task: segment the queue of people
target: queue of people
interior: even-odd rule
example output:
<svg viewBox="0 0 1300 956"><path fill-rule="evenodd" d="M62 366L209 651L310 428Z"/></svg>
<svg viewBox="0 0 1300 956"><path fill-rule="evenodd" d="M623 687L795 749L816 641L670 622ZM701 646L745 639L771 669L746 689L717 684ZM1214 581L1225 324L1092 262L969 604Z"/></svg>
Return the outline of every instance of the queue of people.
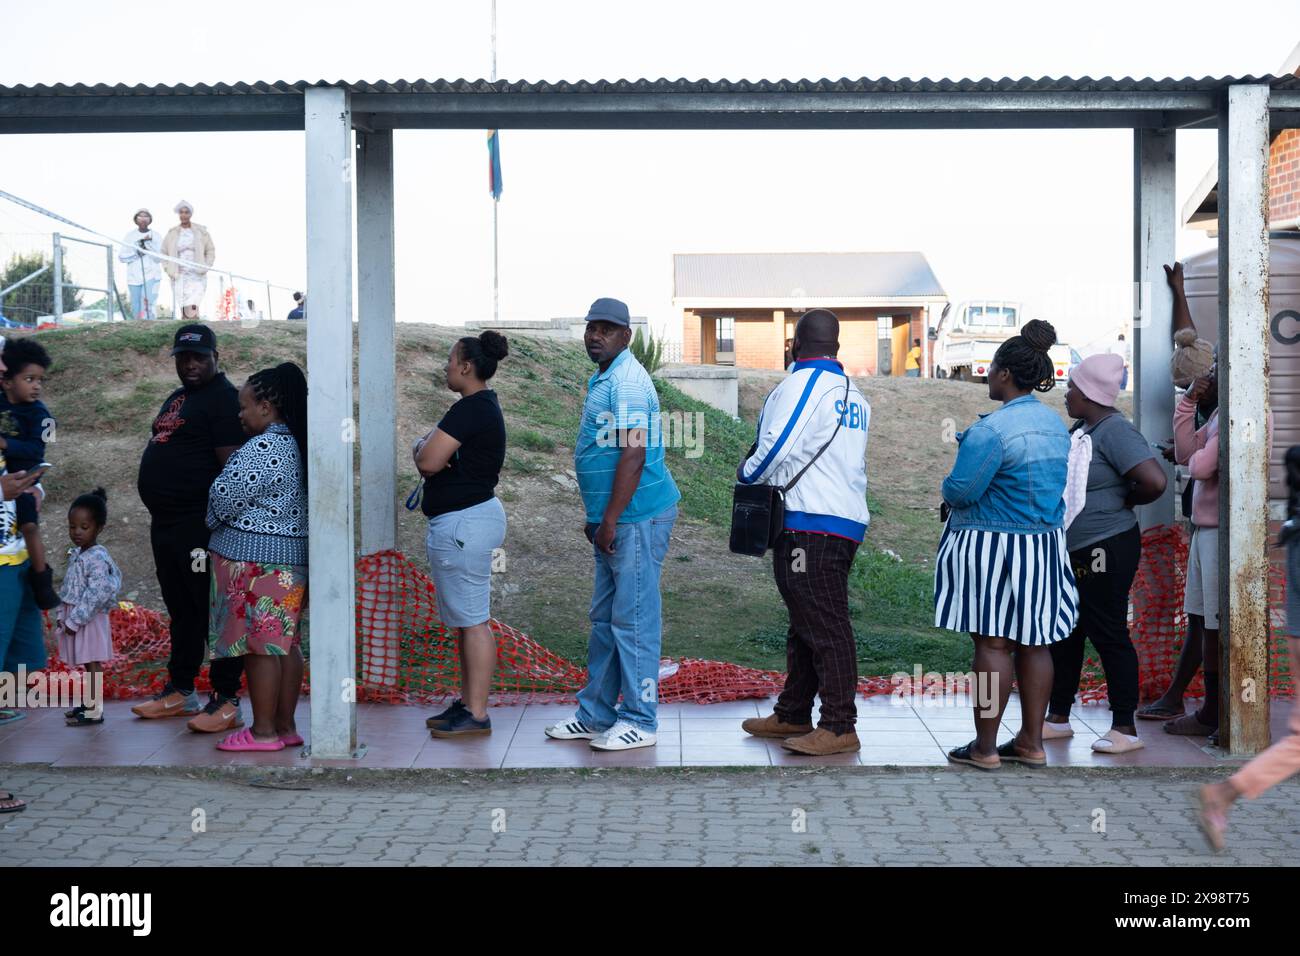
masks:
<svg viewBox="0 0 1300 956"><path fill-rule="evenodd" d="M1072 430L1036 396L1055 387L1052 325L1035 319L999 347L988 375L988 396L1001 405L958 434L956 462L944 481L934 581L935 626L971 635L976 692L973 740L949 752L950 761L988 771L1006 763L1045 767L1044 739L1069 737L1086 641L1096 646L1107 679L1113 727L1091 745L1100 754L1123 754L1143 747L1135 719L1165 717L1167 732L1209 734L1217 727L1217 386L1212 347L1194 336L1177 264L1168 271L1175 296L1173 381L1187 390L1176 406L1170 447L1152 447L1115 406L1127 374L1123 356L1095 354L1072 369L1064 399ZM218 734L222 751L274 751L303 743L293 718L303 673L307 607L306 378L292 362L254 373L239 389L220 371L216 335L203 324L179 328L171 352L180 386L163 401L141 459L137 489L151 516L151 541L159 584L172 624L168 680L161 692L131 709L141 719L186 717L191 731ZM849 571L868 528L866 453L871 407L838 360L840 323L830 310L814 309L802 315L789 343L789 373L764 401L754 444L736 470L738 482L785 488L785 510L772 548L775 583L788 612L786 683L770 715L743 721L746 734L779 739L793 752L819 756L856 751L856 652L849 612ZM584 345L593 365L573 454L593 561L587 677L574 714L545 728L546 736L612 751L656 745L662 617L659 580L682 497L665 459L656 386L630 349L632 321L624 302L602 297L587 312ZM490 612L492 565L507 532L506 512L496 494L508 442L503 411L491 382L510 351L505 337L490 330L452 344L443 375L457 402L412 448L440 619L456 636L462 696L425 722L435 739L490 735L489 693L497 657ZM101 488L75 499L68 515L73 563L53 604L38 521L43 447L31 439L34 418L53 421L39 397L50 357L31 339L6 345L0 370L6 404L0 408L0 595L0 653L6 666L44 666L39 609L58 606L61 654L93 675L113 654L106 613L122 579L99 536L107 524L107 497ZM1142 553L1135 507L1157 500L1167 487L1156 453L1188 466L1193 480L1187 510L1193 526L1184 603L1192 628L1183 654L1205 668L1206 702L1196 714L1181 713L1182 684L1139 712L1137 658L1127 627L1128 596ZM1268 760L1202 795L1202 825L1220 843L1228 807L1300 768L1295 737L1273 749ZM210 240L180 204L182 219L162 247L208 263ZM1020 728L1010 740L997 740L1014 680L1019 690ZM68 711L70 725L102 723L102 707ZM207 658L213 692L201 707L194 683ZM146 209L135 216L142 250L151 239ZM239 694L246 673L252 724L246 727ZM183 284L199 282L197 268L172 275ZM141 302L152 295L141 255Z"/></svg>

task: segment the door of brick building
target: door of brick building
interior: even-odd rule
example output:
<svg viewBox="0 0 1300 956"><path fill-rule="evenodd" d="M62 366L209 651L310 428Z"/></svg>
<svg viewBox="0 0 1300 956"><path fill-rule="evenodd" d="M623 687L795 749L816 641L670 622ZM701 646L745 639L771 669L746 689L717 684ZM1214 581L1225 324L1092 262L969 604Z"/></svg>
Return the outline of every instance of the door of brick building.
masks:
<svg viewBox="0 0 1300 956"><path fill-rule="evenodd" d="M878 316L876 324L878 341L877 374L887 376L892 374L892 316Z"/></svg>

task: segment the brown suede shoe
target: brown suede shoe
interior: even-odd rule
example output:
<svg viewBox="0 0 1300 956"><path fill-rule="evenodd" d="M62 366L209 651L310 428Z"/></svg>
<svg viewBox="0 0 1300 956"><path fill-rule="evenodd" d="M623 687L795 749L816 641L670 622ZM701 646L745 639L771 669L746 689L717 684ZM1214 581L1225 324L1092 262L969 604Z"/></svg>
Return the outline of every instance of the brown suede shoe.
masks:
<svg viewBox="0 0 1300 956"><path fill-rule="evenodd" d="M742 729L751 736L773 738L786 738L808 734L814 729L810 723L801 725L784 723L774 714L761 718L749 718L742 722Z"/></svg>
<svg viewBox="0 0 1300 956"><path fill-rule="evenodd" d="M151 719L174 717L191 717L200 712L197 696L192 693L188 695L173 689L131 708L131 712L142 718Z"/></svg>
<svg viewBox="0 0 1300 956"><path fill-rule="evenodd" d="M860 742L856 733L852 731L846 734L838 735L826 730L819 728L805 735L785 740L782 746L786 749L796 753L819 756L860 751Z"/></svg>
<svg viewBox="0 0 1300 956"><path fill-rule="evenodd" d="M191 731L199 733L216 733L239 728L244 726L238 702L226 699L218 700L214 698L208 702L203 711L188 722L187 726Z"/></svg>

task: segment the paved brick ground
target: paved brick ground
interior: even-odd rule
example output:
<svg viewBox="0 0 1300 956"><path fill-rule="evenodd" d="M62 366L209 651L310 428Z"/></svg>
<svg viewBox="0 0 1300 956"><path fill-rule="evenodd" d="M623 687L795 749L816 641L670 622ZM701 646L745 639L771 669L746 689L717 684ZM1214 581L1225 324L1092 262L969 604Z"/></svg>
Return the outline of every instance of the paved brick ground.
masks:
<svg viewBox="0 0 1300 956"><path fill-rule="evenodd" d="M1235 812L1231 852L1211 857L1192 821L1190 799L1195 786L1215 771L1000 771L838 768L799 769L426 772L362 773L240 770L58 769L28 765L0 767L0 789L11 789L30 801L27 812L0 817L0 862L5 865L318 864L455 865L516 864L694 865L925 864L986 865L1138 864L1171 865L1295 864L1300 858L1300 781L1287 784ZM1093 832L1098 813L1104 811L1105 833ZM193 832L198 810L204 818L205 832Z"/></svg>

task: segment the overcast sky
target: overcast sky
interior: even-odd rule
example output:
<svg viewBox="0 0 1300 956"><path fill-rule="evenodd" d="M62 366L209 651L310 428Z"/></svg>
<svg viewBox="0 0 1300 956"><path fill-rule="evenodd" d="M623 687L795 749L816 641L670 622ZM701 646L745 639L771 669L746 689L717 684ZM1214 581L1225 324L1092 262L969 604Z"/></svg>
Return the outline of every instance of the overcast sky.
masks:
<svg viewBox="0 0 1300 956"><path fill-rule="evenodd" d="M612 294L679 336L671 303L673 252L918 250L926 254L950 298L1019 298L1078 345L1112 332L1128 318L1131 271L1131 133L1123 130L1020 132L505 132L501 135L505 191L500 206L501 311L506 320L583 314L593 298ZM604 2L498 0L498 73L504 79L1073 76L1263 75L1277 69L1300 38L1300 5L1293 0L1238 0L1226 16L1221 3L1147 4L1101 0L1079 5L935 0L924 4L671 0L635 5ZM489 75L489 2L225 2L221 5L60 0L56 24L37 3L7 9L0 83L149 83L447 78ZM183 196L216 239L218 266L299 288L306 273L302 133L44 136L0 136L0 187L100 231L123 235L136 206L149 206L163 229ZM398 319L452 324L491 317L491 214L484 133L401 131L396 133ZM0 256L42 243L54 224L0 201ZM1178 134L1180 203L1214 160L1214 132ZM102 254L75 254L78 281L100 285ZM1206 239L1184 232L1179 255L1209 247ZM276 292L275 314L288 311L288 293Z"/></svg>

